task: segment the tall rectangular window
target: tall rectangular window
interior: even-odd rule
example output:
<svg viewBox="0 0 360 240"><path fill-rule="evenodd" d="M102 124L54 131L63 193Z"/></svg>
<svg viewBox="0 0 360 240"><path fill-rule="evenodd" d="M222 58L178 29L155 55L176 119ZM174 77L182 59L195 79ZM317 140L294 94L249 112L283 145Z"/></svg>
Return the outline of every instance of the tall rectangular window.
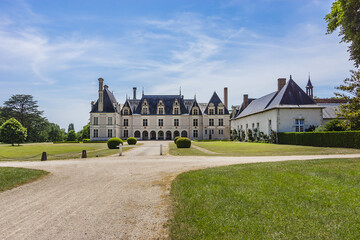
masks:
<svg viewBox="0 0 360 240"><path fill-rule="evenodd" d="M220 108L219 110L218 108L218 113L219 115L223 115L224 113L224 109Z"/></svg>
<svg viewBox="0 0 360 240"><path fill-rule="evenodd" d="M214 119L209 119L209 126L214 126Z"/></svg>
<svg viewBox="0 0 360 240"><path fill-rule="evenodd" d="M98 129L94 129L93 136L94 138L98 138Z"/></svg>
<svg viewBox="0 0 360 240"><path fill-rule="evenodd" d="M93 125L98 125L98 117L94 117L93 120Z"/></svg>
<svg viewBox="0 0 360 240"><path fill-rule="evenodd" d="M304 132L304 119L296 119L295 122L295 131L298 132Z"/></svg>
<svg viewBox="0 0 360 240"><path fill-rule="evenodd" d="M198 119L193 119L193 126L198 126Z"/></svg>
<svg viewBox="0 0 360 240"><path fill-rule="evenodd" d="M163 115L164 113L164 109L162 107L158 109L160 110L158 111L160 115Z"/></svg>
<svg viewBox="0 0 360 240"><path fill-rule="evenodd" d="M179 114L179 109L180 108L176 107L174 109L174 114L177 115Z"/></svg>
<svg viewBox="0 0 360 240"><path fill-rule="evenodd" d="M198 130L193 130L193 136L194 138L198 138Z"/></svg>
<svg viewBox="0 0 360 240"><path fill-rule="evenodd" d="M163 119L158 119L158 126L163 126Z"/></svg>
<svg viewBox="0 0 360 240"><path fill-rule="evenodd" d="M179 126L179 119L174 119L174 126Z"/></svg>
<svg viewBox="0 0 360 240"><path fill-rule="evenodd" d="M123 133L124 137L124 138L128 138L128 130L124 130L124 135Z"/></svg>
<svg viewBox="0 0 360 240"><path fill-rule="evenodd" d="M218 125L221 126L223 126L223 119L219 119L218 121Z"/></svg>
<svg viewBox="0 0 360 240"><path fill-rule="evenodd" d="M148 119L143 119L143 126L148 126Z"/></svg>
<svg viewBox="0 0 360 240"><path fill-rule="evenodd" d="M209 115L214 115L214 111L215 113L214 109L209 109Z"/></svg>
<svg viewBox="0 0 360 240"><path fill-rule="evenodd" d="M112 129L108 129L108 138L112 138L113 134L112 136Z"/></svg>
<svg viewBox="0 0 360 240"><path fill-rule="evenodd" d="M129 124L129 120L128 119L124 119L124 126L128 126Z"/></svg>
<svg viewBox="0 0 360 240"><path fill-rule="evenodd" d="M223 135L224 131L225 130L221 129L219 131L219 135Z"/></svg>
<svg viewBox="0 0 360 240"><path fill-rule="evenodd" d="M112 117L108 117L108 125L112 125Z"/></svg>

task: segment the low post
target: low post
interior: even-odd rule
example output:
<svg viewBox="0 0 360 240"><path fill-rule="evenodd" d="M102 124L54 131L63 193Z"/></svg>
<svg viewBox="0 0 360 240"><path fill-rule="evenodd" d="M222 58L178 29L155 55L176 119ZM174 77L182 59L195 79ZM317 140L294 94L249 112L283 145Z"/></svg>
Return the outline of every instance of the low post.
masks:
<svg viewBox="0 0 360 240"><path fill-rule="evenodd" d="M82 150L82 158L87 158L87 154L86 150Z"/></svg>
<svg viewBox="0 0 360 240"><path fill-rule="evenodd" d="M122 156L122 145L120 143L119 148L119 156Z"/></svg>
<svg viewBox="0 0 360 240"><path fill-rule="evenodd" d="M160 144L160 155L162 155L162 144Z"/></svg>
<svg viewBox="0 0 360 240"><path fill-rule="evenodd" d="M42 153L41 161L46 161L47 159L47 153L45 152Z"/></svg>

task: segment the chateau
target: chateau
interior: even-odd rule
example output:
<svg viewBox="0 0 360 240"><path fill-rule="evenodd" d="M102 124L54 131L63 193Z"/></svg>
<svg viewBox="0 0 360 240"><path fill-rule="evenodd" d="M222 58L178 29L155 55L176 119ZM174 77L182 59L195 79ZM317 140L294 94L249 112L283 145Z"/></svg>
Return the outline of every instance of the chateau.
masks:
<svg viewBox="0 0 360 240"><path fill-rule="evenodd" d="M136 91L136 87L133 88L133 99L126 99L125 104L118 103L112 92L111 93L107 85L103 85L104 80L99 78L98 100L91 102L90 123L90 136L91 140L107 140L113 137L118 137L124 139L131 137L143 140L170 140L178 136L187 137L191 139L230 139L230 115L227 106L227 88L224 88L224 104L216 93L214 92L208 103L198 103L196 98L190 99L185 99L183 95L144 95L143 92L141 98L137 100Z"/></svg>

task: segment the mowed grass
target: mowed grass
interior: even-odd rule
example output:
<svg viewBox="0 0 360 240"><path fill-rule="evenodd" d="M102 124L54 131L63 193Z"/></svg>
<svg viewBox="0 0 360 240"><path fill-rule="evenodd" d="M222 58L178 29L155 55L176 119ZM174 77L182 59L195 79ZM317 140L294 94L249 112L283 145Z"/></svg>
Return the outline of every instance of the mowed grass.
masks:
<svg viewBox="0 0 360 240"><path fill-rule="evenodd" d="M0 192L4 191L35 180L43 176L48 174L48 172L40 170L30 169L21 168L5 167L0 167Z"/></svg>
<svg viewBox="0 0 360 240"><path fill-rule="evenodd" d="M4 161L17 160L23 160L21 161L30 160L41 160L41 156L42 152L47 152L48 160L81 158L82 150L87 150L87 157L100 157L112 155L117 153L120 151L117 149L108 149L107 144L105 143L65 143L61 144L43 143L39 143L37 144L25 144L18 146L13 146L5 144L0 144L0 160ZM123 151L126 151L132 148L127 145L123 146Z"/></svg>
<svg viewBox="0 0 360 240"><path fill-rule="evenodd" d="M169 153L170 155L179 156L206 156L211 154L207 154L199 150L192 147L190 148L177 148L176 144L172 142L170 143L169 144ZM193 142L192 143L193 145Z"/></svg>
<svg viewBox="0 0 360 240"><path fill-rule="evenodd" d="M360 154L360 149L340 148L311 147L311 146L285 145L276 144L260 143L254 143L232 142L225 142L215 141L213 142L192 142L192 144L216 153L218 153L214 156L266 156L307 155L316 155L339 154ZM201 151L197 155L204 155Z"/></svg>
<svg viewBox="0 0 360 240"><path fill-rule="evenodd" d="M179 175L172 183L171 194L174 200L173 217L170 223L170 234L172 239L360 239L360 159L329 159L325 160L299 161L235 165L188 172Z"/></svg>

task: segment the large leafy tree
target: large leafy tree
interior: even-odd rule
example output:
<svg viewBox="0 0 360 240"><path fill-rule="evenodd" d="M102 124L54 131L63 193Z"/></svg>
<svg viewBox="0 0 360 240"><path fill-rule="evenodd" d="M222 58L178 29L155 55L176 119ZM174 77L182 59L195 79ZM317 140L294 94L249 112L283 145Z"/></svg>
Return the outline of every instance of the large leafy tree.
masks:
<svg viewBox="0 0 360 240"><path fill-rule="evenodd" d="M78 139L78 140L82 141L80 140L86 139L90 139L90 123L88 123L88 124L84 126L82 130L77 133Z"/></svg>
<svg viewBox="0 0 360 240"><path fill-rule="evenodd" d="M75 141L77 138L77 136L74 130L70 130L67 135L67 141Z"/></svg>
<svg viewBox="0 0 360 240"><path fill-rule="evenodd" d="M19 145L20 143L24 142L27 136L27 130L21 124L21 123L14 118L11 118L1 125L0 130L0 134L1 138L4 143L9 143L13 145L15 143Z"/></svg>
<svg viewBox="0 0 360 240"><path fill-rule="evenodd" d="M74 128L74 124L72 123L70 123L68 127L68 132L72 131L70 130L76 130Z"/></svg>
<svg viewBox="0 0 360 240"><path fill-rule="evenodd" d="M350 125L351 130L360 130L360 71L351 70L351 77L344 80L344 84L336 88L346 93L334 93L343 99L345 99L348 103L340 106L340 111L339 116L340 116L348 120Z"/></svg>
<svg viewBox="0 0 360 240"><path fill-rule="evenodd" d="M53 142L56 141L63 141L65 138L65 131L64 131L61 129L60 129L59 125L58 125L54 123L50 123L48 129L48 140Z"/></svg>
<svg viewBox="0 0 360 240"><path fill-rule="evenodd" d="M354 61L356 67L359 67L360 63L360 0L337 0L333 3L330 14L326 15L325 19L328 24L327 29L328 34L332 33L339 28L339 36L342 36L342 42L350 44L348 50L350 54L350 59Z"/></svg>

